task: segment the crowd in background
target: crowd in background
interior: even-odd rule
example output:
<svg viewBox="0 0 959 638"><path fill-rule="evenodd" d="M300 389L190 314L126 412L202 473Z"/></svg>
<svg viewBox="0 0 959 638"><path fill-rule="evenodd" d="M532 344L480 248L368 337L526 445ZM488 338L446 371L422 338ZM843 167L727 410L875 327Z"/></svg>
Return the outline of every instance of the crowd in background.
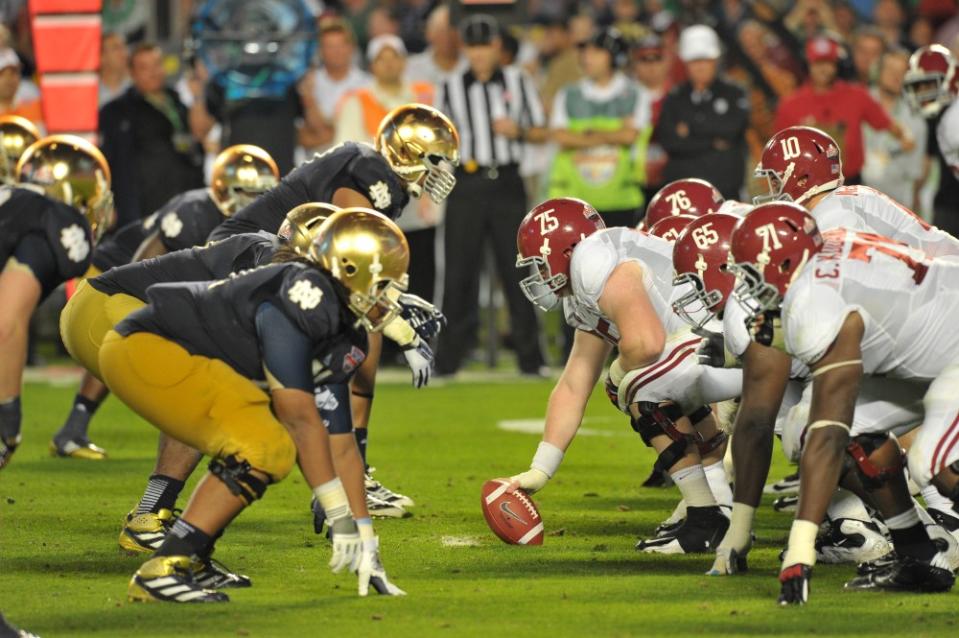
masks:
<svg viewBox="0 0 959 638"><path fill-rule="evenodd" d="M797 124L816 125L840 140L847 180L874 186L927 217L932 213L922 194L935 189L935 165L927 156L928 125L903 101L901 88L911 50L938 41L959 54L959 3L954 0L581 0L529 0L526 25L453 25L450 8L435 0L344 0L318 5L316 64L283 97L236 102L210 79L201 61L182 57L182 40L150 43L152 3L105 2L100 78L100 143L114 171L115 196L121 223L148 215L175 194L201 184L216 149L235 143L255 143L269 150L283 171L343 140L372 141L379 119L393 106L412 101L430 103L447 112L462 130L464 161L457 172L464 193L499 203L486 224L465 227L454 219L467 203L453 195L446 211L423 200L413 202L400 220L412 246L411 280L417 294L460 299L445 311L468 326L457 334L454 361L438 351L440 373L455 373L476 339L478 286L462 281L464 270L477 270L476 253L463 248L488 236L494 247L507 241L528 206L550 195L580 196L594 204L609 225L633 225L642 219L645 201L665 182L682 177L702 177L714 183L725 197L746 200L766 186L749 178L764 142L780 127ZM24 2L7 2L0 20L0 112L21 114L42 126L40 96L35 83ZM515 288L517 276L503 258L495 259L514 321L524 327L513 342L529 345L539 341L536 323ZM479 129L470 96L475 82L493 100L486 105L489 131ZM543 353L520 347L520 370L537 375ZM433 249L444 231L461 234L443 249ZM180 0L180 15L187 16L199 1ZM460 82L468 109L457 103ZM499 245L504 256L514 248Z"/></svg>

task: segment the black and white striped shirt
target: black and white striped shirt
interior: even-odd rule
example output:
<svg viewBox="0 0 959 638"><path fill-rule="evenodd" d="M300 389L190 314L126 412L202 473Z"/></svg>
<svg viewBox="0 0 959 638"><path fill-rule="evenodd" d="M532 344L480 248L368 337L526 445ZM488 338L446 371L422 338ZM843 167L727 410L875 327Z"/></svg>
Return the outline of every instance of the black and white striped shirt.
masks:
<svg viewBox="0 0 959 638"><path fill-rule="evenodd" d="M523 153L523 144L521 140L511 140L493 132L492 121L506 116L518 123L521 129L543 127L546 123L543 107L533 82L527 74L514 65L498 69L486 83L479 82L469 69L453 76L441 85L436 103L453 121L459 132L461 143L461 166L472 160L482 167L500 166L520 163Z"/></svg>

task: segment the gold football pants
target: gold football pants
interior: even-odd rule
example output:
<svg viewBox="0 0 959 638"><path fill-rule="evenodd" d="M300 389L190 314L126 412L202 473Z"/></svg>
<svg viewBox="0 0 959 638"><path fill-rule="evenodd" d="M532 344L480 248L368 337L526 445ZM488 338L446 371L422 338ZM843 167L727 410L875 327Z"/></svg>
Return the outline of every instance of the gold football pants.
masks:
<svg viewBox="0 0 959 638"><path fill-rule="evenodd" d="M62 311L60 318L60 332L64 345L71 356L96 377L102 380L98 360L99 349L107 332L127 316L145 305L142 301L130 295L120 294L108 295L97 290L85 280L80 282L76 290Z"/></svg>
<svg viewBox="0 0 959 638"><path fill-rule="evenodd" d="M269 396L252 382L220 360L191 354L174 342L151 333L141 332L124 337L111 330L106 336L100 349L99 362L104 381L112 392L136 412L166 434L214 458L224 459L232 455L270 476L274 482L281 480L290 472L296 459L296 448L286 429L271 413Z"/></svg>

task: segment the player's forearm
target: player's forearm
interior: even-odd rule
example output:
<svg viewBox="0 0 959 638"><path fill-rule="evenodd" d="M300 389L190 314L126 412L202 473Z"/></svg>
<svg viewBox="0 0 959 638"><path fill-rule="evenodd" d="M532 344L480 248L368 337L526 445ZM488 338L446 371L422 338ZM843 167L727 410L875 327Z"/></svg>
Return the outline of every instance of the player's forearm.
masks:
<svg viewBox="0 0 959 638"><path fill-rule="evenodd" d="M560 382L551 394L547 408L546 424L542 440L565 452L574 438L581 424L589 394L571 389Z"/></svg>
<svg viewBox="0 0 959 638"><path fill-rule="evenodd" d="M330 438L318 414L310 415L280 417L281 421L286 428L294 443L297 453L297 461L304 478L311 489L324 484L337 477L334 467L331 453Z"/></svg>
<svg viewBox="0 0 959 638"><path fill-rule="evenodd" d="M351 433L331 435L330 440L334 469L336 473L340 478L348 497L350 508L355 519L370 517L366 503L365 476L365 468L357 446L355 436Z"/></svg>

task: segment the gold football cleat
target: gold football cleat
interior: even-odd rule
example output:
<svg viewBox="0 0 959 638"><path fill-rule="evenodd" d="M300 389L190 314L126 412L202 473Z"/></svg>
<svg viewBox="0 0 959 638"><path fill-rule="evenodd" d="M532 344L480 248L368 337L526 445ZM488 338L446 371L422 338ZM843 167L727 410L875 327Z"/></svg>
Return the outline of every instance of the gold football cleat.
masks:
<svg viewBox="0 0 959 638"><path fill-rule="evenodd" d="M229 598L226 594L204 588L195 582L193 574L193 562L188 556L163 556L150 559L141 566L131 579L128 588L128 600L132 602L168 602L187 603L228 602Z"/></svg>
<svg viewBox="0 0 959 638"><path fill-rule="evenodd" d="M148 512L137 514L134 510L126 515L123 527L119 536L118 542L122 550L131 553L152 553L160 547L175 519L174 512L168 509L162 509L157 513Z"/></svg>
<svg viewBox="0 0 959 638"><path fill-rule="evenodd" d="M90 460L103 460L107 458L107 453L104 449L87 440L70 440L60 446L55 440L50 442L49 448L51 456L57 457Z"/></svg>

